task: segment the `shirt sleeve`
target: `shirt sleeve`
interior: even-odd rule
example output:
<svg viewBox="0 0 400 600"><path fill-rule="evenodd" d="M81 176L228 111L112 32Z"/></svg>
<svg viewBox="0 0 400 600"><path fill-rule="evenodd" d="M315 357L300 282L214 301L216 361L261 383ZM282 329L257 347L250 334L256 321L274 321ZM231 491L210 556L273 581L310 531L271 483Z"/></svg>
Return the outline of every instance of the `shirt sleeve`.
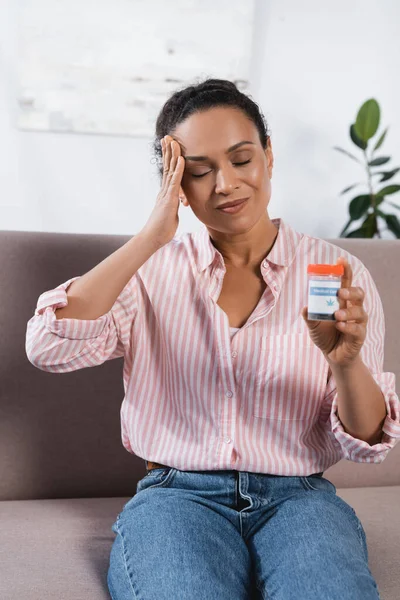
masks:
<svg viewBox="0 0 400 600"><path fill-rule="evenodd" d="M360 354L363 361L367 366L382 392L385 400L387 414L382 428L383 432L379 443L371 445L363 440L354 437L345 431L337 413L338 407L338 396L335 381L330 368L324 401L323 411L328 419L326 424L334 442L339 445L343 458L356 462L367 462L380 463L385 459L389 451L396 445L400 438L400 402L395 390L395 374L391 372L383 372L385 324L382 303L374 281L368 270L364 267L359 276L353 285L360 286L365 291L364 307L368 315L367 332Z"/></svg>
<svg viewBox="0 0 400 600"><path fill-rule="evenodd" d="M68 372L88 367L98 366L108 360L124 356L130 350L132 329L137 309L137 274L135 274L121 292L110 311L96 319L86 320L71 318L56 319L55 310L68 305L67 289L78 277L72 278L53 289L40 295L33 317L29 320L27 325L25 346L27 357L33 365L42 370L52 372Z"/></svg>

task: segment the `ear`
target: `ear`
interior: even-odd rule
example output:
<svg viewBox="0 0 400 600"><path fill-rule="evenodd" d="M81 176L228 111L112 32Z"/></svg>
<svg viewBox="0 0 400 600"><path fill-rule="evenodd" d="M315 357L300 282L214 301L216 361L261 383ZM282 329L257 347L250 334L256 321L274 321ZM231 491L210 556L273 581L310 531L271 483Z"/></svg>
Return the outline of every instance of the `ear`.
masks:
<svg viewBox="0 0 400 600"><path fill-rule="evenodd" d="M179 194L179 198L181 203L185 206L189 206L189 204L187 200L186 196L182 188L183 187L180 187Z"/></svg>
<svg viewBox="0 0 400 600"><path fill-rule="evenodd" d="M274 162L274 158L272 150L272 145L270 136L268 136L267 142L267 146L264 152L267 160L267 167L270 180L272 178L272 174Z"/></svg>

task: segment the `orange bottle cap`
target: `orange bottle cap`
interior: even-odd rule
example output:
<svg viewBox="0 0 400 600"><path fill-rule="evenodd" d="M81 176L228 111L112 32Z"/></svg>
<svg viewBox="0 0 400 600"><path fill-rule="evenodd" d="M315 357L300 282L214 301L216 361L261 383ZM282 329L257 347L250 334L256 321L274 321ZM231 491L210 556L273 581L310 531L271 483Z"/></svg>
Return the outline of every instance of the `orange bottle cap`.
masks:
<svg viewBox="0 0 400 600"><path fill-rule="evenodd" d="M335 265L327 264L309 264L307 268L307 273L319 275L331 275L342 276L344 273L344 265L342 264Z"/></svg>

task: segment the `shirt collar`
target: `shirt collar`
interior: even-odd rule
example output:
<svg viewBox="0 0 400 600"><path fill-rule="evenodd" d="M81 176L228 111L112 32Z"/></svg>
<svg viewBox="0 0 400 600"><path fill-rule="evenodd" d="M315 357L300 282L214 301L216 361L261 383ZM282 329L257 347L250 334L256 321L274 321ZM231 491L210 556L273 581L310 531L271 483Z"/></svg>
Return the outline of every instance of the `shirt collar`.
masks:
<svg viewBox="0 0 400 600"><path fill-rule="evenodd" d="M284 222L282 218L270 219L278 229L277 237L271 250L267 256L261 262L267 261L276 265L288 267L294 259L299 244L303 234L294 230L290 225ZM203 223L201 230L193 234L195 260L198 272L204 271L214 260L217 255L222 256L211 242L208 230Z"/></svg>

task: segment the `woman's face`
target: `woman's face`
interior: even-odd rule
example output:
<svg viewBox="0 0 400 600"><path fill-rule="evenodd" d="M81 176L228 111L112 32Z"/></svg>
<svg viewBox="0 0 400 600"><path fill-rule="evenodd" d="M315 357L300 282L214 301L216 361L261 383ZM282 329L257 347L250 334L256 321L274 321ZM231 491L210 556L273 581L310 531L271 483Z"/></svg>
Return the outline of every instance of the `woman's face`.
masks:
<svg viewBox="0 0 400 600"><path fill-rule="evenodd" d="M262 147L256 126L241 110L229 107L217 107L192 115L177 126L171 135L181 146L181 153L185 158L185 168L181 185L185 196L184 205L190 206L199 220L212 229L223 232L244 231L251 229L258 220L265 216L271 193L270 180L272 176L273 158L270 140L266 149ZM243 198L250 198L237 214L225 213L217 208L221 204Z"/></svg>

